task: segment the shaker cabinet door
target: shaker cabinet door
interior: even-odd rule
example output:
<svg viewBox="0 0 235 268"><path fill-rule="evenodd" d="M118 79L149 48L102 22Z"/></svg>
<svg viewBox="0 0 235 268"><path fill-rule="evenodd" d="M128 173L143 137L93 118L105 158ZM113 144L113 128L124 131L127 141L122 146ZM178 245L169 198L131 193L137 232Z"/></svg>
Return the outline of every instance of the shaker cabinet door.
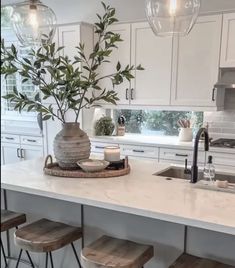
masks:
<svg viewBox="0 0 235 268"><path fill-rule="evenodd" d="M2 143L1 148L1 155L2 165L16 163L20 161L21 161L20 154L20 144Z"/></svg>
<svg viewBox="0 0 235 268"><path fill-rule="evenodd" d="M122 67L130 65L130 47L131 43L130 24L119 24L111 26L108 30L116 34L120 34L120 36L123 41L117 43L117 48L113 48L113 51L107 59L109 62L103 64L99 68L100 77L101 77L117 72L116 68L118 61L120 62ZM118 94L119 101L116 102L121 105L129 105L129 91L130 85L129 81L125 80L120 86L115 86L115 90ZM102 89L106 88L106 90L113 90L112 83L110 79L104 79L100 81L99 85ZM98 104L108 104L99 100ZM94 93L96 96L100 93L98 91Z"/></svg>
<svg viewBox="0 0 235 268"><path fill-rule="evenodd" d="M172 88L171 105L187 106L208 107L223 105L223 99L218 100L216 95L220 92L214 92L213 87L218 79L219 62L220 52L221 29L222 27L222 15L211 15L209 16L200 16L188 36L175 38L174 43L174 66L177 66L174 70Z"/></svg>
<svg viewBox="0 0 235 268"><path fill-rule="evenodd" d="M132 64L136 66L141 64L145 70L141 71L135 71L134 73L135 79L132 80L131 93L131 104L136 105L147 105L151 106L158 105L170 105L170 99L171 74L172 66L172 37L159 37L155 35L147 22L142 23L132 23L132 36L131 59Z"/></svg>
<svg viewBox="0 0 235 268"><path fill-rule="evenodd" d="M235 13L229 13L223 15L223 25L222 38L221 55L221 59L220 66L223 67L235 67Z"/></svg>
<svg viewBox="0 0 235 268"><path fill-rule="evenodd" d="M40 157L43 157L43 148L39 146L35 146L25 145L23 147L22 145L21 152L21 156L23 159L24 160L31 160L36 159Z"/></svg>

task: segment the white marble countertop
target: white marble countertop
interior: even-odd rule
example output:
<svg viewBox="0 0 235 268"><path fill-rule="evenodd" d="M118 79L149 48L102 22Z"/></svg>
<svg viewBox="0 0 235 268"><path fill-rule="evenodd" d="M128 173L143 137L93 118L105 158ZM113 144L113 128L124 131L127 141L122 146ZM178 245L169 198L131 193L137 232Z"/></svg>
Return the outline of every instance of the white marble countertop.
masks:
<svg viewBox="0 0 235 268"><path fill-rule="evenodd" d="M137 215L186 225L225 233L235 235L235 194L205 190L196 188L187 181L180 179L167 180L162 177L153 176L154 173L168 167L170 165L162 164L158 164L154 161L148 160L130 160L130 164L132 169L130 174L122 177L103 179L89 179L67 178L49 176L43 174L43 159L26 161L15 164L2 166L2 178L1 185L3 189L11 190L20 192L68 201Z"/></svg>
<svg viewBox="0 0 235 268"><path fill-rule="evenodd" d="M185 149L193 149L195 143L191 142L179 142L178 137L156 136L148 136L140 135L136 134L136 135L127 134L124 136L90 136L90 140L93 142L104 142L111 143L126 144L144 146L151 146L168 148ZM214 152L227 153L235 154L235 148L226 148L214 147L210 147L210 151ZM201 141L199 145L199 150L203 150L204 145Z"/></svg>

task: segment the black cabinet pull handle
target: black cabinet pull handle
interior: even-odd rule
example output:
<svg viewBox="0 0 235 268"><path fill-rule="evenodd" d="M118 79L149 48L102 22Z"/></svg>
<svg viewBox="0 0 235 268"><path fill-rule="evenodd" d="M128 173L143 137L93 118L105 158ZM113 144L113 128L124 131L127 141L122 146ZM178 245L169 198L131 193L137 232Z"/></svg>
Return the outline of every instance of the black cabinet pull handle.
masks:
<svg viewBox="0 0 235 268"><path fill-rule="evenodd" d="M96 149L104 149L106 147L99 146L95 146Z"/></svg>
<svg viewBox="0 0 235 268"><path fill-rule="evenodd" d="M134 100L134 95L133 97L134 89L132 87L131 92L131 100Z"/></svg>
<svg viewBox="0 0 235 268"><path fill-rule="evenodd" d="M20 149L20 157L22 158L26 157L24 155L24 149Z"/></svg>
<svg viewBox="0 0 235 268"><path fill-rule="evenodd" d="M142 153L146 152L143 150L139 150L133 149L133 152Z"/></svg>
<svg viewBox="0 0 235 268"><path fill-rule="evenodd" d="M126 88L126 100L130 99L129 98L128 94L129 90L130 89Z"/></svg>
<svg viewBox="0 0 235 268"><path fill-rule="evenodd" d="M188 157L188 155L186 154L180 154L176 153L175 156L184 157Z"/></svg>
<svg viewBox="0 0 235 268"><path fill-rule="evenodd" d="M17 157L20 158L21 158L20 152L20 148L17 148Z"/></svg>
<svg viewBox="0 0 235 268"><path fill-rule="evenodd" d="M35 144L36 140L31 139L27 139L28 142L34 142Z"/></svg>
<svg viewBox="0 0 235 268"><path fill-rule="evenodd" d="M215 101L215 94L216 88L214 87L212 91L212 101Z"/></svg>
<svg viewBox="0 0 235 268"><path fill-rule="evenodd" d="M10 137L5 137L5 139L10 140L14 140L14 138Z"/></svg>

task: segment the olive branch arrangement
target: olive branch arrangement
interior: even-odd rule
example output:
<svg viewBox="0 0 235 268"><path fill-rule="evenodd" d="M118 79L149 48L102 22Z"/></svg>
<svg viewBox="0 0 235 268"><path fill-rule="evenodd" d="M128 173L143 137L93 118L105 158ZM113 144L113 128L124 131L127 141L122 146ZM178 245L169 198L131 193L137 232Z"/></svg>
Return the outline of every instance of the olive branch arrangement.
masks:
<svg viewBox="0 0 235 268"><path fill-rule="evenodd" d="M60 47L56 48L56 44L47 42L52 37L44 35L40 47L36 49L32 48L29 53L29 58L21 58L16 47L12 44L10 48L5 47L3 38L1 41L1 74L8 76L18 72L22 78L22 84L30 80L38 89L32 98L14 88L13 92L2 97L13 103L14 109L20 112L25 108L28 112L33 110L42 114L42 119L45 120L58 118L62 123L66 123L65 114L71 109L75 114L75 122L78 122L79 115L82 109L93 107L97 101L101 100L115 105L118 100L118 93L114 90L116 85L120 85L125 79L129 81L135 77L131 74L135 70L143 70L142 65L134 66L127 65L124 68L118 60L116 66L116 72L104 76L100 76L98 69L103 64L109 62L108 58L111 54L113 50L118 48L117 44L122 41L120 35L108 30L109 26L118 21L115 15L115 9L102 2L104 10L104 16L97 14L98 22L94 24L94 31L98 38L90 55L86 55L85 50L85 44L80 43L77 48L77 54L71 60L66 56L61 56L60 52L65 47ZM105 79L111 79L113 87L110 89L102 88L99 83ZM54 98L57 107L58 113L52 105L44 106L43 101L50 97Z"/></svg>

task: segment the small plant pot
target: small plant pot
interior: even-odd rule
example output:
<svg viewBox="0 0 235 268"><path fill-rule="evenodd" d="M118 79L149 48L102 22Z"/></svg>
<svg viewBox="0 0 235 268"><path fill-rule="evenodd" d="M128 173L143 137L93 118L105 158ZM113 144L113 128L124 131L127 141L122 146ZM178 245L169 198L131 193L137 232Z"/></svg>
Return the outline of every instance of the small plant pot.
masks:
<svg viewBox="0 0 235 268"><path fill-rule="evenodd" d="M180 128L179 137L179 141L182 142L188 142L192 141L193 137L193 133L192 128Z"/></svg>

